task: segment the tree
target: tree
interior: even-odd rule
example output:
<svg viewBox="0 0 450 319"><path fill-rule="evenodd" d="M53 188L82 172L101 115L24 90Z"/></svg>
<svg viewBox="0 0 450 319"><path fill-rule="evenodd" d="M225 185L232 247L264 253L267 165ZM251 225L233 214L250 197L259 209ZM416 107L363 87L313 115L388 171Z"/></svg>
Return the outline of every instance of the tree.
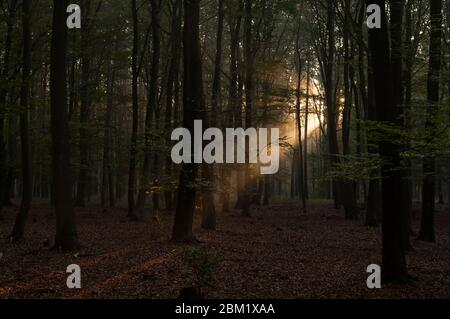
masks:
<svg viewBox="0 0 450 319"><path fill-rule="evenodd" d="M92 57L91 52L88 51L90 42L90 29L92 24L91 15L91 0L86 0L83 4L84 15L87 17L88 23L82 27L81 32L81 74L80 95L79 144L80 164L77 183L76 205L81 207L85 206L86 194L89 178L89 164L88 160L89 150L89 134L87 126L88 126L89 116L92 100L91 95L92 79L91 81Z"/></svg>
<svg viewBox="0 0 450 319"><path fill-rule="evenodd" d="M303 169L304 183L304 187L303 185L305 195L305 199L309 199L308 171L308 128L310 100L311 73L311 63L308 58L307 64L306 75L307 78L306 83L306 98L305 111L304 134L304 154L303 159L304 165Z"/></svg>
<svg viewBox="0 0 450 319"><path fill-rule="evenodd" d="M22 79L20 97L20 129L22 160L22 199L18 215L17 215L11 236L11 241L18 241L24 237L24 233L26 221L31 204L32 199L31 178L31 168L28 118L29 114L29 102L30 80L31 56L31 41L30 18L30 0L22 0L22 30L23 36L22 69Z"/></svg>
<svg viewBox="0 0 450 319"><path fill-rule="evenodd" d="M183 90L183 127L187 129L191 132L191 139L194 135L194 120L201 119L201 110L203 110L203 86L202 65L200 44L199 31L200 0L184 0L184 18L183 41L183 54L184 68L183 79L184 83ZM196 240L192 230L193 218L195 209L196 189L196 182L198 170L198 165L193 162L193 152L191 152L191 163L183 163L181 168L177 200L177 205L172 235L172 239L177 242L191 242Z"/></svg>
<svg viewBox="0 0 450 319"><path fill-rule="evenodd" d="M428 102L427 111L427 117L425 125L426 130L428 130L432 133L427 137L427 143L432 143L436 135L436 116L438 111L440 78L441 74L442 46L443 31L442 28L442 0L430 0L430 19L431 23L429 49L429 64L427 86L427 98ZM431 151L424 157L423 164L423 169L424 177L422 191L423 189L422 202L422 214L420 231L418 239L433 242L435 241L434 222L435 198L435 157Z"/></svg>
<svg viewBox="0 0 450 319"><path fill-rule="evenodd" d="M7 152L5 142L5 131L4 126L5 122L6 106L8 92L8 88L5 86L0 87L0 221L2 214L2 206L9 190L7 186L7 160L6 156ZM15 14L18 1L15 0L9 3L8 10L9 15L6 19L6 35L3 50L3 64L1 70L1 79L9 79L10 77L12 41L14 25L13 20Z"/></svg>
<svg viewBox="0 0 450 319"><path fill-rule="evenodd" d="M230 62L235 61L236 68L231 75L230 81L236 80L235 85L230 84L230 90L236 90L235 94L236 100L233 106L234 127L243 127L243 116L244 94L245 70L244 62L242 56L242 50L240 42L241 37L240 35L242 23L242 29L245 29L245 22L243 23L245 13L244 8L244 1L238 1L238 8L233 9L241 12L236 18L236 24L232 27L230 24L231 42L231 51ZM237 164L236 167L237 174L236 175L236 180L237 200L234 207L236 209L243 209L245 197L245 169L242 164ZM235 67L230 65L230 72L232 67ZM233 57L233 53L237 54ZM230 93L230 96L235 93Z"/></svg>
<svg viewBox="0 0 450 319"><path fill-rule="evenodd" d="M335 30L336 26L335 7L335 2L326 2L325 7L326 13L325 30L319 30L320 37L316 39L315 50L318 57L325 98L326 112L326 131L328 142L329 162L331 167L335 167L339 162L339 149L337 131L337 126L338 112L336 100L337 85L336 74L336 39ZM342 203L340 184L336 179L332 179L332 192L335 209L339 209ZM316 12L316 18L322 14L321 12ZM319 27L323 26L320 23Z"/></svg>
<svg viewBox="0 0 450 319"><path fill-rule="evenodd" d="M158 81L160 62L160 45L161 41L160 22L160 0L151 0L152 24L153 48L150 72L150 78L147 109L146 111L145 126L145 151L141 182L136 207L136 211L139 216L142 216L145 203L146 194L150 185L150 172L152 149L151 151L152 141L152 130L153 114L157 115L155 121L158 123L159 117L158 94ZM159 201L156 194L153 194L155 215L156 217ZM158 156L156 151L155 154L154 162L156 172L158 164Z"/></svg>
<svg viewBox="0 0 450 319"><path fill-rule="evenodd" d="M342 137L344 161L347 160L350 153L350 128L352 101L351 78L352 67L351 65L352 59L352 54L350 46L350 30L349 32L351 16L350 0L344 0L344 19L343 36L344 58L344 105L342 117ZM353 219L357 218L359 214L359 210L356 204L355 189L354 181L343 181L341 185L341 194L345 212L345 217L348 219Z"/></svg>
<svg viewBox="0 0 450 319"><path fill-rule="evenodd" d="M404 1L390 1L391 21L390 25L391 43L391 60L392 66L393 84L396 89L394 92L394 106L397 111L397 125L400 127L405 127L404 92L404 86L403 75L404 71L403 64L404 57L403 50L404 52L403 29ZM409 238L409 226L408 219L411 199L409 196L408 185L407 181L408 177L404 168L404 161L402 160L400 188L401 186L401 191L399 200L401 204L401 218L403 221L403 225L401 233L405 249L408 250L412 249Z"/></svg>
<svg viewBox="0 0 450 319"><path fill-rule="evenodd" d="M401 162L399 146L394 143L395 137L388 137L380 140L379 147L380 155L383 161L381 169L382 179L382 244L383 248L382 259L382 277L384 282L403 281L408 279L402 233L404 222L402 218L400 198L401 198L401 173L399 169ZM377 4L381 10L381 28L375 28L369 29L369 48L371 55L371 67L374 79L374 89L378 121L392 125L398 121L398 110L395 106L395 102L393 82L393 71L391 63L391 55L386 13L384 0L367 0L366 5ZM391 21L395 24L399 21Z"/></svg>
<svg viewBox="0 0 450 319"><path fill-rule="evenodd" d="M411 118L410 111L411 113L412 90L412 76L414 60L414 47L413 42L418 40L412 40L417 38L417 33L413 35L412 24L413 24L412 13L414 0L411 0L407 2L405 10L405 20L406 28L405 26L404 52L405 50L404 59L404 73L403 78L404 84L404 104L403 108L404 118L404 124L406 131L411 129ZM408 219L406 224L408 235L413 233L411 222L413 191L411 163L411 159L404 159L404 200L402 201L404 205L404 209ZM419 14L419 19L421 18L421 14ZM407 149L410 145L406 145Z"/></svg>
<svg viewBox="0 0 450 319"><path fill-rule="evenodd" d="M52 161L52 165L56 219L56 233L54 245L55 249L70 250L75 250L78 246L78 240L75 217L72 201L72 184L70 168L70 148L68 124L66 64L67 45L66 9L68 4L67 0L53 0L53 19L50 63L51 67L50 86L51 108Z"/></svg>
<svg viewBox="0 0 450 319"><path fill-rule="evenodd" d="M378 168L373 168L369 173L369 184L367 198L367 203L365 221L365 226L377 227L381 219L382 202L381 187L379 177L380 173ZM370 52L368 52L368 84L366 104L366 115L365 120L368 121L376 122L377 118L377 107L375 93L375 87L373 70L371 67L372 62ZM368 153L373 157L378 156L378 151L377 141L373 138L371 134L368 134L367 139L367 145ZM360 44L359 68L360 78L360 85L363 86L360 91L365 92L364 60L361 54L362 48ZM360 35L361 39L363 35L361 31Z"/></svg>
<svg viewBox="0 0 450 319"><path fill-rule="evenodd" d="M295 152L296 158L298 158L298 165L295 165L298 167L297 182L301 197L302 205L302 211L306 214L306 198L305 187L304 178L305 180L304 171L305 168L304 163L304 154L302 138L301 111L301 90L302 68L302 64L303 62L301 56L299 32L298 31L296 41L296 45L297 73L296 95L295 110L296 125L298 148Z"/></svg>
<svg viewBox="0 0 450 319"><path fill-rule="evenodd" d="M220 104L221 75L222 53L223 27L224 21L224 0L219 0L218 7L218 20L216 42L216 53L214 65L214 70L211 103L211 109L210 116L204 115L207 120L206 126L216 127L217 123L217 114L219 111ZM214 201L215 178L214 173L214 166L211 164L203 165L203 171L204 177L208 184L203 193L203 202L202 227L206 229L215 230L216 228L216 211Z"/></svg>
<svg viewBox="0 0 450 319"><path fill-rule="evenodd" d="M114 93L116 77L116 71L114 68L113 61L111 61L108 72L107 87L107 94L106 107L103 149L103 163L102 172L103 170L102 182L101 201L103 206L106 206L106 199L108 196L109 202L109 207L114 207L115 203L114 185L114 181L112 165L112 135L111 131L114 101Z"/></svg>
<svg viewBox="0 0 450 319"><path fill-rule="evenodd" d="M227 115L225 121L227 126L230 127L236 126L238 127L242 125L242 120L240 116L240 111L241 105L240 105L238 77L239 77L238 61L240 33L242 21L241 6L242 8L242 1L238 2L239 7L237 10L229 3L228 11L237 12L237 17L233 16L229 18L230 44L229 75L228 104ZM230 208L230 198L228 190L229 190L231 185L230 177L230 171L228 168L224 168L223 175L223 184L224 190L222 191L223 211L228 212ZM237 208L242 206L241 186L241 179L240 174L237 174L237 191L238 199L236 205Z"/></svg>
<svg viewBox="0 0 450 319"><path fill-rule="evenodd" d="M178 100L178 83L180 63L181 47L182 38L181 40L182 8L182 2L175 0L172 4L172 25L171 36L170 38L172 55L170 61L169 72L167 78L167 91L166 98L165 121L165 128L167 135L173 126L174 118L177 116L175 108L175 100ZM166 209L170 212L173 208L173 192L167 188L164 193ZM166 178L172 181L172 160L170 154L166 155L165 170ZM168 136L169 146L171 142Z"/></svg>
<svg viewBox="0 0 450 319"><path fill-rule="evenodd" d="M245 0L245 12L244 35L244 48L245 70L245 128L249 129L252 125L252 121L254 85L253 47L252 34L252 22L253 18L252 14L253 0ZM250 216L251 201L253 189L250 164L245 164L245 179L244 196L242 212L242 217ZM249 157L249 138L246 137L245 150L247 162Z"/></svg>
<svg viewBox="0 0 450 319"><path fill-rule="evenodd" d="M135 178L136 173L137 151L138 120L139 113L138 96L138 79L139 75L138 64L139 34L138 13L136 0L131 0L131 4L133 27L133 38L132 61L132 126L131 139L129 164L128 183L128 218L135 222L138 218L135 209L135 199L134 201L136 183Z"/></svg>

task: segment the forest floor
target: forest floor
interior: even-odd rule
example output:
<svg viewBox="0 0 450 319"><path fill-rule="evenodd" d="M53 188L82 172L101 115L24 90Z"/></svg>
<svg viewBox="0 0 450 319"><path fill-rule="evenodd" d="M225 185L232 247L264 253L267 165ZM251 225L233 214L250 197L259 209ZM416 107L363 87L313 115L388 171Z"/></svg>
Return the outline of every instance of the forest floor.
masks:
<svg viewBox="0 0 450 319"><path fill-rule="evenodd" d="M364 227L362 221L345 221L343 212L335 211L329 202L312 203L306 214L301 214L296 206L287 204L265 208L255 208L251 218L242 218L237 211L218 215L218 230L213 232L201 230L197 217L195 232L202 245L213 246L222 258L215 273L216 280L212 286L204 289L206 298L450 298L450 206L440 206L436 219L437 244L428 243L412 240L415 251L408 254L408 268L415 281L406 285L387 285L379 289L369 290L366 285L368 264L381 264L381 229ZM7 238L12 226L17 207L6 208L3 213L4 219L0 224L0 298L176 298L181 289L193 285L192 270L181 257L186 246L170 243L170 236L173 217L162 212L159 224L151 218L144 222L128 222L125 209L77 208L79 239L84 248L77 253L65 253L53 251L48 248L54 232L54 216L51 207L39 204L31 210L26 241L16 244L9 243ZM68 289L66 285L66 267L71 264L80 264L82 289ZM416 219L413 225L417 231L418 224Z"/></svg>

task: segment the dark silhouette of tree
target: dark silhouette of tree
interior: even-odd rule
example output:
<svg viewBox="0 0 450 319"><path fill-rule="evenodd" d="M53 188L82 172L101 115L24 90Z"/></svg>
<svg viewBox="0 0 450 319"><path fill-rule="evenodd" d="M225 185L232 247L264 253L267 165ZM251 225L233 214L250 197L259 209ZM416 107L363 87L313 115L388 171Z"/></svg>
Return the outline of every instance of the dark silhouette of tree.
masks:
<svg viewBox="0 0 450 319"><path fill-rule="evenodd" d="M395 107L398 111L397 120L398 127L405 127L404 92L404 83L403 79L404 71L404 52L403 29L404 1L390 1L391 21L390 25L391 43L391 57L393 80L393 84L396 89L394 92L394 99ZM412 249L409 238L409 226L408 219L410 206L409 201L411 200L409 197L407 178L408 179L404 165L404 161L402 160L401 174L402 174L400 182L401 191L399 200L401 203L401 212L403 222L404 220L402 231L403 242L406 250Z"/></svg>
<svg viewBox="0 0 450 319"><path fill-rule="evenodd" d="M55 249L70 250L75 250L78 246L78 240L74 209L72 199L72 185L70 167L70 148L68 122L66 66L67 44L66 9L68 4L67 0L53 0L53 19L50 62L51 67L50 86L51 109L52 158L54 195L56 218L56 233L54 245Z"/></svg>
<svg viewBox="0 0 450 319"><path fill-rule="evenodd" d="M203 110L203 88L202 65L199 32L200 0L184 0L184 18L183 41L183 51L184 71L183 80L184 84L183 89L183 127L187 129L191 132L191 139L194 135L194 120L201 119L201 110ZM195 209L196 192L197 184L198 164L195 164L193 158L193 152L191 152L191 163L183 163L181 168L177 200L177 205L173 229L172 239L177 242L189 242L196 241L192 231L193 217Z"/></svg>
<svg viewBox="0 0 450 319"><path fill-rule="evenodd" d="M2 206L3 208L5 198L9 199L8 193L9 189L7 181L8 173L7 164L7 156L5 132L4 126L6 117L6 106L8 91L8 87L4 86L0 90L0 221L2 218ZM6 29L5 40L3 48L3 62L1 70L1 79L10 79L12 39L14 28L14 23L13 19L17 9L17 0L11 1L11 2L7 8L9 14L6 20Z"/></svg>
<svg viewBox="0 0 450 319"><path fill-rule="evenodd" d="M32 180L31 171L30 146L29 137L29 127L28 123L29 109L30 78L31 58L31 37L30 14L30 0L22 0L22 32L23 36L22 61L22 79L20 97L20 132L21 142L22 164L22 199L18 215L17 215L11 236L11 241L18 241L24 237L25 226L32 199L31 178Z"/></svg>
<svg viewBox="0 0 450 319"><path fill-rule="evenodd" d="M402 218L400 198L401 194L401 167L400 148L391 137L386 137L379 144L379 151L383 162L381 170L382 178L382 243L383 247L382 266L382 277L384 282L403 281L409 279L406 266L405 253L402 233L404 226L404 219ZM394 124L398 121L399 110L396 108L393 83L393 71L391 61L391 52L389 44L389 33L384 0L367 0L366 5L375 4L381 8L381 28L375 28L369 29L369 47L371 55L371 66L373 74L376 106L378 120L383 123ZM391 23L399 23L395 19Z"/></svg>

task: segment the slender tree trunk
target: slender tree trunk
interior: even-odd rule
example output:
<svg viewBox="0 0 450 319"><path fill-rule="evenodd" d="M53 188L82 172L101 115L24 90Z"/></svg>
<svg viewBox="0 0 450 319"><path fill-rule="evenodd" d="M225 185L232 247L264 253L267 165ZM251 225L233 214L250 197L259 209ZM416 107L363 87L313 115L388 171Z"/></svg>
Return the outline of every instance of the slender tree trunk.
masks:
<svg viewBox="0 0 450 319"><path fill-rule="evenodd" d="M253 75L254 70L253 65L253 54L252 27L253 19L252 14L253 0L245 0L245 17L244 40L245 70L245 95L246 99L245 108L245 128L247 129L252 126L253 98L254 90L253 86L254 84ZM245 164L244 181L245 185L243 206L242 211L242 216L246 217L251 215L250 211L251 207L251 194L253 190L251 176L250 163ZM249 138L246 137L245 150L247 162L249 158Z"/></svg>
<svg viewBox="0 0 450 319"><path fill-rule="evenodd" d="M350 73L350 65L352 61L349 34L350 22L351 17L349 17L350 11L350 0L345 0L344 4L345 8L344 37L343 36L344 56L344 98L345 98L342 118L342 137L344 161L347 161L347 158L350 154L350 126L352 102L352 95ZM354 181L343 181L341 185L341 193L346 219L356 219L359 214L359 210L356 204Z"/></svg>
<svg viewBox="0 0 450 319"><path fill-rule="evenodd" d="M327 114L327 127L328 143L330 158L330 165L333 166L339 162L339 151L337 133L337 109L335 91L335 50L336 52L335 43L335 10L333 2L329 2L327 5L327 55L325 63L325 95ZM332 188L334 204L336 209L340 208L341 202L340 182L333 180L332 183Z"/></svg>
<svg viewBox="0 0 450 319"><path fill-rule="evenodd" d="M91 84L92 80L90 79L91 73L91 52L88 52L88 48L90 39L89 32L89 27L86 26L82 28L81 49L81 73L80 96L79 143L80 165L79 169L77 187L76 206L85 207L87 191L89 180L89 133L87 129L91 104ZM90 17L91 2L90 0L86 0L84 4L85 16Z"/></svg>
<svg viewBox="0 0 450 319"><path fill-rule="evenodd" d="M310 85L311 80L310 71L310 62L308 58L307 64L306 77L307 75L306 88L306 96L305 113L304 136L304 154L303 158L304 166L303 170L304 182L304 187L303 185L306 200L309 199L309 195L308 174L308 131L309 117Z"/></svg>
<svg viewBox="0 0 450 319"><path fill-rule="evenodd" d="M11 199L15 197L14 183L16 179L16 171L14 165L17 161L17 152L18 154L17 145L17 136L18 132L17 123L17 119L15 114L9 114L8 119L8 156L9 168L7 169L7 173L5 189L3 201L3 206L12 206L13 204ZM10 93L9 95L9 101L18 101Z"/></svg>
<svg viewBox="0 0 450 319"><path fill-rule="evenodd" d="M350 69L350 79L352 96L354 100L355 111L356 123L356 156L361 157L362 153L363 137L363 131L361 123L363 119L363 111L361 107L359 91L355 79L355 71L352 66ZM357 204L360 199L360 186L362 183L363 192L364 196L363 200L365 203L365 199L366 189L365 182L356 181L354 184L355 194L355 201Z"/></svg>
<svg viewBox="0 0 450 319"><path fill-rule="evenodd" d="M53 22L51 48L51 75L50 84L51 106L51 124L52 146L53 178L56 219L56 233L54 246L56 249L73 250L78 247L78 239L75 218L72 201L72 184L70 170L70 154L67 103L66 66L67 44L66 9L68 4L67 0L53 0Z"/></svg>
<svg viewBox="0 0 450 319"><path fill-rule="evenodd" d="M194 134L194 120L201 119L201 115L200 111L203 110L203 83L201 53L200 45L199 30L200 0L184 0L184 19L183 42L184 61L183 114L183 127L187 129L191 132L191 138ZM183 163L181 169L177 200L177 205L172 235L172 239L177 242L189 242L196 241L192 231L193 219L195 209L196 189L195 185L198 171L198 164L193 163L193 155L192 158L192 163Z"/></svg>
<svg viewBox="0 0 450 319"><path fill-rule="evenodd" d="M7 95L8 93L7 89L4 85L0 91L0 221L2 217L2 207L4 204L4 200L9 189L7 187L7 159L6 155L7 153L5 139L5 131L4 127L5 121ZM10 8L10 14L9 21L7 21L5 43L3 51L3 64L1 74L2 79L8 79L10 70L10 60L13 29L14 25L12 21L13 16L15 13L16 1L12 1Z"/></svg>
<svg viewBox="0 0 450 319"><path fill-rule="evenodd" d="M28 121L29 107L30 79L31 57L31 40L30 17L30 0L22 0L22 28L23 42L22 77L20 100L20 133L21 141L22 163L22 199L18 214L11 234L11 240L16 241L21 240L24 236L25 226L32 199L31 174L31 168Z"/></svg>
<svg viewBox="0 0 450 319"><path fill-rule="evenodd" d="M239 127L243 124L238 122L237 109L240 108L238 96L238 55L239 37L242 19L242 15L238 14L236 21L230 22L230 59L229 63L230 73L229 89L228 112L226 123L227 127L231 127L235 126ZM223 212L228 212L230 209L230 201L229 190L231 187L231 170L226 167L225 166L223 176L223 184L224 190L222 191L223 197ZM237 182L237 188L238 200L236 204L236 208L241 206L240 201L240 184Z"/></svg>
<svg viewBox="0 0 450 319"><path fill-rule="evenodd" d="M435 125L436 117L438 113L439 93L439 89L441 73L442 45L443 32L442 27L442 0L430 0L430 18L431 22L429 52L429 65L427 87L427 97L428 103L425 129L431 133L427 141L430 144L434 142L436 129ZM434 220L435 206L435 157L432 155L426 155L423 160L423 170L424 174L422 200L422 214L420 230L418 239L426 241L435 242Z"/></svg>
<svg viewBox="0 0 450 319"><path fill-rule="evenodd" d="M132 114L133 112L130 152L129 172L128 181L128 218L135 222L138 218L135 211L135 202L134 197L135 195L136 179L137 145L138 125L139 110L138 99L138 61L139 39L138 16L136 0L131 0L131 4L133 25L133 38L132 61Z"/></svg>
<svg viewBox="0 0 450 319"><path fill-rule="evenodd" d="M380 173L378 169L372 169L369 178L369 185L367 199L367 204L365 220L365 226L377 227L381 218L382 202L381 190L379 178ZM367 120L372 121L377 121L377 115L375 91L375 86L373 72L370 65L368 74L369 78L368 83L367 112ZM371 156L377 156L378 152L378 148L375 144L377 143L373 139L370 134L367 136L368 152ZM369 62L371 65L371 59L369 56Z"/></svg>
<svg viewBox="0 0 450 319"><path fill-rule="evenodd" d="M216 52L211 101L211 113L210 115L211 119L207 125L207 126L217 127L217 113L219 112L220 104L221 76L222 54L223 25L224 23L224 0L219 0L217 33L216 40ZM204 177L207 182L208 186L203 192L203 196L202 198L203 202L202 227L211 230L216 230L216 211L214 201L215 180L213 164L203 165L203 171ZM208 114L204 117L207 118Z"/></svg>
<svg viewBox="0 0 450 319"><path fill-rule="evenodd" d="M290 188L290 197L292 201L296 196L300 195L299 194L298 183L299 180L298 175L299 177L298 168L299 168L298 161L299 163L298 155L298 151L297 147L294 147L292 157L291 173ZM295 130L297 131L297 122L295 125ZM295 136L299 134L295 131Z"/></svg>
<svg viewBox="0 0 450 319"><path fill-rule="evenodd" d="M165 129L167 134L169 134L173 126L172 121L174 110L174 86L178 86L176 79L179 71L181 44L181 13L182 9L181 5L181 1L176 1L171 5L173 6L172 13L172 20L171 43L172 53L167 80L166 108L165 111ZM170 184L173 177L172 168L172 162L170 153L166 156L165 169L166 177ZM165 204L166 210L171 211L173 210L173 192L167 188L164 192ZM170 135L168 135L168 141L169 145L171 144Z"/></svg>
<svg viewBox="0 0 450 319"><path fill-rule="evenodd" d="M296 117L296 125L298 148L298 160L299 158L298 166L297 183L300 194L302 205L302 212L306 214L306 196L304 188L304 176L303 171L304 167L303 156L304 155L303 150L302 134L301 115L301 87L302 67L302 63L300 50L299 45L299 36L297 36L296 46L297 68L297 76L296 99L295 113Z"/></svg>
<svg viewBox="0 0 450 319"><path fill-rule="evenodd" d="M103 161L103 172L102 195L102 205L106 207L107 197L109 200L109 206L113 208L115 204L114 187L113 179L111 146L112 146L111 130L112 124L112 116L114 100L115 76L115 69L114 71L112 63L110 67L111 68L109 78L107 92L106 112L105 121L104 138Z"/></svg>
<svg viewBox="0 0 450 319"><path fill-rule="evenodd" d="M243 51L238 42L237 51L238 78L237 91L237 102L234 111L235 122L234 125L236 127L245 127L245 119L243 116L243 111L245 95L244 84L246 80L246 66L242 56ZM245 196L245 164L236 164L236 178L237 200L235 205L235 209L242 210L244 206ZM244 6L243 4L241 10L244 11ZM244 24L243 27L244 30Z"/></svg>
<svg viewBox="0 0 450 319"><path fill-rule="evenodd" d="M410 118L412 94L412 71L414 60L414 55L412 43L412 5L413 1L408 1L405 13L406 26L405 43L405 56L404 89L405 93L404 104L404 117L405 123L404 123L406 130L410 130L411 124ZM404 182L405 192L404 194L405 198L403 204L405 205L405 209L407 216L407 226L409 235L413 235L412 222L413 194L412 171L411 166L412 164L410 159L406 158L404 161ZM408 149L410 145L405 145ZM408 140L407 144L410 144Z"/></svg>
<svg viewBox="0 0 450 319"><path fill-rule="evenodd" d="M136 204L136 212L139 217L143 215L145 206L146 194L151 187L150 176L152 149L152 132L153 114L155 114L155 119L157 123L159 119L158 92L158 81L160 62L160 45L161 41L160 24L160 0L151 0L153 43L153 48L151 65L150 70L150 78L148 98L145 123L145 149L143 169L138 197ZM155 217L157 214L159 201L157 197L155 201L155 194L153 195L154 203ZM158 161L157 152L155 152L154 163L154 169L157 169ZM156 176L156 171L154 173Z"/></svg>
<svg viewBox="0 0 450 319"><path fill-rule="evenodd" d="M359 79L358 84L361 97L361 102L364 115L363 117L365 121L377 121L374 91L373 75L370 66L370 52L366 51L363 40L364 40L364 31L366 28L366 6L362 5L361 4L358 23L358 71ZM378 217L381 216L381 193L379 179L379 169L372 169L369 173L369 178L366 202L365 221L365 226L378 227ZM367 151L370 156L378 156L378 149L370 134L367 134L366 139L367 147ZM367 59L368 66L367 79L365 70L366 66L365 61L365 52L367 52Z"/></svg>

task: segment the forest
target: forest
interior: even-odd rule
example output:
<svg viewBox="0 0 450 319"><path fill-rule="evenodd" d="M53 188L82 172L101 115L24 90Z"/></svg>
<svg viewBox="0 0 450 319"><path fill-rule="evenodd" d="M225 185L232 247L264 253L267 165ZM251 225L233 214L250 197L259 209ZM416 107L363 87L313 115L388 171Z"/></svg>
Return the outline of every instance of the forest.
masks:
<svg viewBox="0 0 450 319"><path fill-rule="evenodd" d="M441 0L0 0L0 299L35 298L258 299L450 298L450 1Z"/></svg>

